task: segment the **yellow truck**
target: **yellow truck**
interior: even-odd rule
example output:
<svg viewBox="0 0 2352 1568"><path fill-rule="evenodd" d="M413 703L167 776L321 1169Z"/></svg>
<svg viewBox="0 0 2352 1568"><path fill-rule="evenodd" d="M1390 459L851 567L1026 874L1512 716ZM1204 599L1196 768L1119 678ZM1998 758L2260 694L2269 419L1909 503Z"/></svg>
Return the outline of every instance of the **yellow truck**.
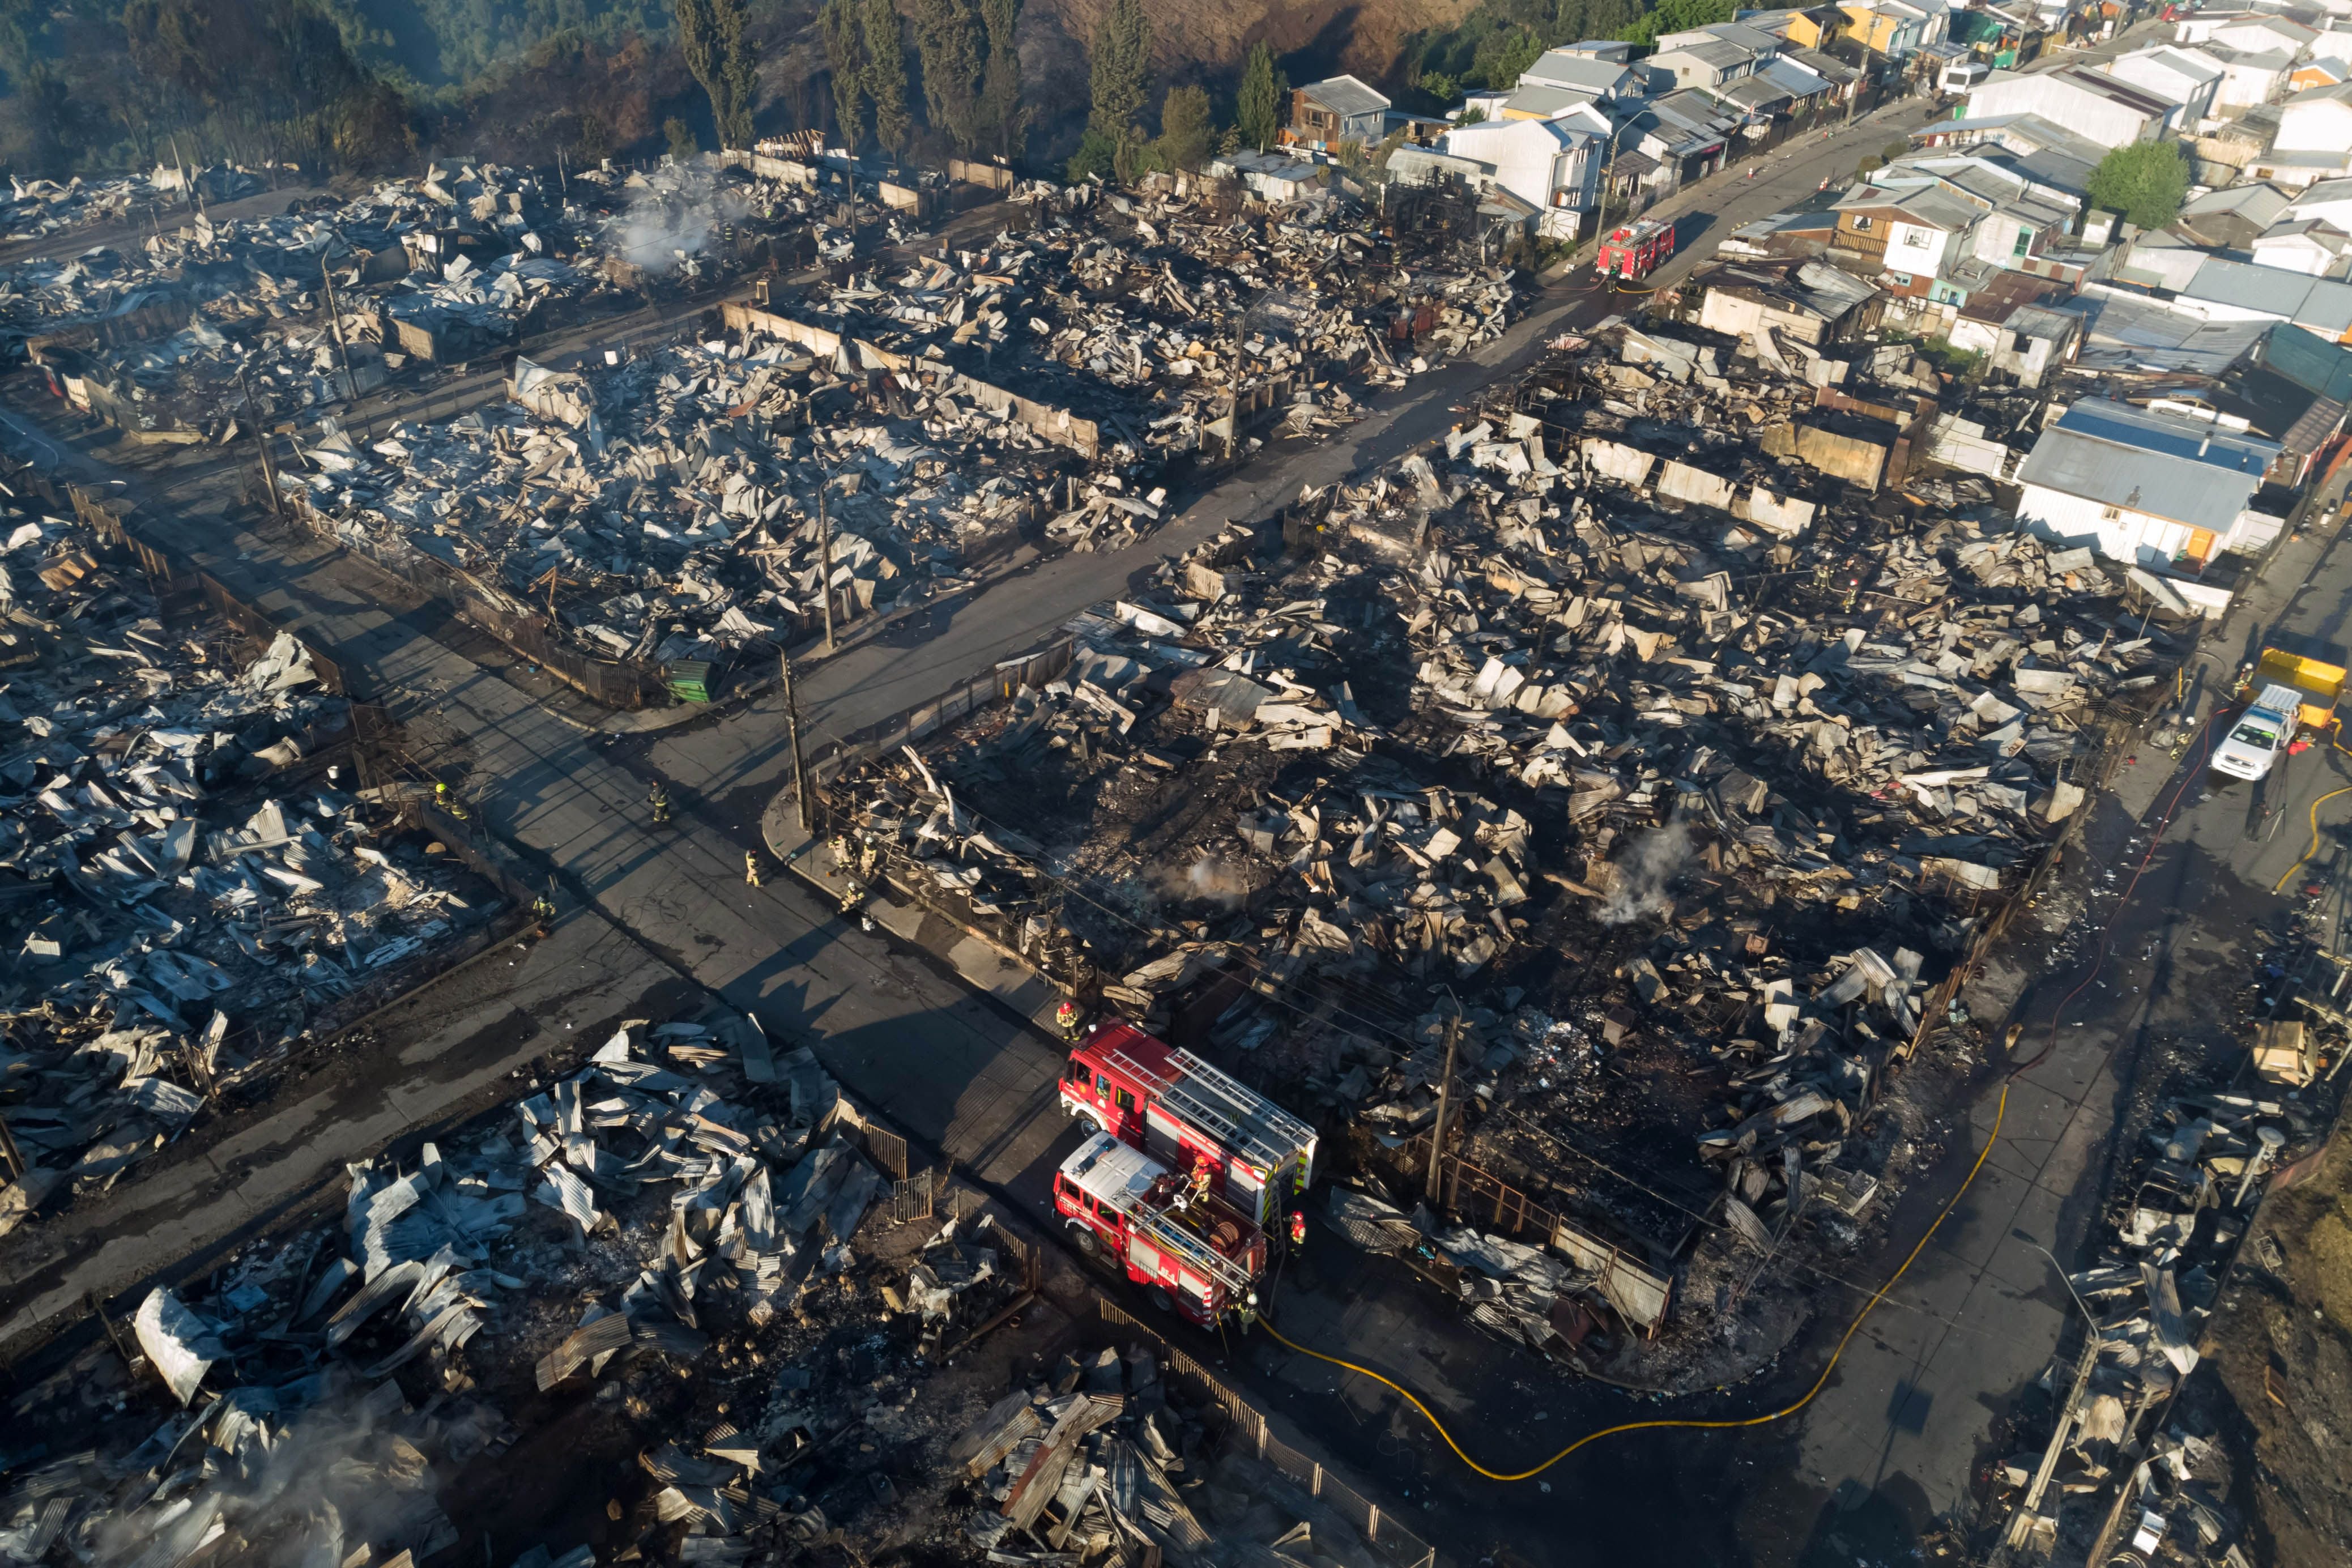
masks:
<svg viewBox="0 0 2352 1568"><path fill-rule="evenodd" d="M2330 728L2347 673L2346 668L2295 655L2276 647L2263 648L2249 685L2257 691L2275 685L2290 688L2299 696L2299 723L2304 729L2323 731Z"/></svg>

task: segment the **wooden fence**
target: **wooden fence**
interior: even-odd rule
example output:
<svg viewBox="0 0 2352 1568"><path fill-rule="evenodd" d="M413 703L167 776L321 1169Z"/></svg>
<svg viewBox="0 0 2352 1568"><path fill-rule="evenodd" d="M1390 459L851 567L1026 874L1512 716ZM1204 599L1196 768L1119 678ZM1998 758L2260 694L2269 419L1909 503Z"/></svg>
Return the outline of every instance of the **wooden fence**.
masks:
<svg viewBox="0 0 2352 1568"><path fill-rule="evenodd" d="M1275 1437L1266 1416L1207 1368L1169 1342L1156 1330L1097 1294L1094 1299L1100 1329L1114 1339L1143 1342L1159 1362L1163 1374L1199 1398L1219 1406L1231 1420L1235 1439L1250 1453L1295 1483L1351 1529L1395 1568L1435 1568L1435 1550L1401 1525L1320 1463Z"/></svg>
<svg viewBox="0 0 2352 1568"><path fill-rule="evenodd" d="M1068 668L1074 658L1075 640L1066 637L1037 652L1002 662L970 676L940 696L919 703L808 752L807 766L812 780L821 784L837 776L849 766L887 753L1016 694L1024 687L1039 689Z"/></svg>

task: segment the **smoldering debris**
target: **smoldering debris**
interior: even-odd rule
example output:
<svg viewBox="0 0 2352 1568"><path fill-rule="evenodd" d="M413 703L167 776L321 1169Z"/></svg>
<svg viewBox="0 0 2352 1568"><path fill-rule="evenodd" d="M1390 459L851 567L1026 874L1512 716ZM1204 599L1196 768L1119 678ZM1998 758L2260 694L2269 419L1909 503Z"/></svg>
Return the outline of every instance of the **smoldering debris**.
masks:
<svg viewBox="0 0 2352 1568"><path fill-rule="evenodd" d="M1580 1324L1571 1357L1625 1376L1734 1377L1782 1342L1740 1324L1801 1321L1800 1309L1717 1312L1717 1301L1753 1300L1758 1260L1856 1247L1933 1142L1889 1068L1938 1027L1966 1054L1969 1022L1927 998L2085 799L2110 718L2153 703L2189 640L2123 604L2121 579L2015 530L1973 479L1925 479L1895 508L1767 449L1768 422L1810 405L1812 386L1711 346L1616 329L1570 343L1436 444L1337 487L1305 491L1272 527L1232 530L1163 567L1149 588L1074 618L1011 700L833 783L840 871L932 906L1155 1033L1180 1029L1274 1095L1344 1118L1367 1163L1406 1182L1435 1119L1449 988L1464 1006L1456 1103L1468 1105L1466 1152L1633 1258L1677 1258L1674 1306L1656 1339ZM1654 489L1652 445L1696 440L1731 510ZM1253 889L1244 909L1184 896L1174 872L1215 857ZM1665 356L1688 378L1622 374ZM1874 353L1845 384L1867 395Z"/></svg>
<svg viewBox="0 0 2352 1568"><path fill-rule="evenodd" d="M1627 854L1611 863L1610 893L1595 911L1595 918L1604 926L1622 925L1647 919L1662 919L1672 914L1675 902L1668 888L1694 860L1694 837L1679 816L1663 826L1635 839Z"/></svg>
<svg viewBox="0 0 2352 1568"><path fill-rule="evenodd" d="M629 180L622 188L622 210L604 220L603 247L634 266L656 274L669 274L715 244L720 227L749 216L752 205L740 186L722 180L716 163L699 159L682 163L668 163Z"/></svg>

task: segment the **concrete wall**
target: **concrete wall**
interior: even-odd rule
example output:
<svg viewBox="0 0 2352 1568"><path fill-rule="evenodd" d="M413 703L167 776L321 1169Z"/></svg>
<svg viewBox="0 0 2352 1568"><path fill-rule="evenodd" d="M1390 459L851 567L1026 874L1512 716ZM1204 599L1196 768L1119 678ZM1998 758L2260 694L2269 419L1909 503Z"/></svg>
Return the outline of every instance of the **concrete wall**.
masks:
<svg viewBox="0 0 2352 1568"><path fill-rule="evenodd" d="M737 301L725 301L720 306L722 323L730 329L774 338L803 346L822 358L830 359L839 349L842 340L838 333Z"/></svg>
<svg viewBox="0 0 2352 1568"><path fill-rule="evenodd" d="M1732 508L1735 488L1732 482L1681 462L1668 460L1659 475L1658 488L1661 493L1688 502L1728 510Z"/></svg>
<svg viewBox="0 0 2352 1568"><path fill-rule="evenodd" d="M1001 192L1011 191L1018 178L1012 170L993 163L970 160L952 158L948 163L948 172L951 179L959 182L978 184Z"/></svg>
<svg viewBox="0 0 2352 1568"><path fill-rule="evenodd" d="M1767 327L1777 329L1784 337L1819 347L1829 339L1829 324L1813 315L1799 312L1720 289L1710 289L1701 305L1699 325L1734 336L1752 336Z"/></svg>
<svg viewBox="0 0 2352 1568"><path fill-rule="evenodd" d="M1809 500L1780 497L1759 486L1752 489L1747 497L1734 508L1735 514L1780 538L1790 539L1797 537L1809 528L1816 514L1816 504Z"/></svg>
<svg viewBox="0 0 2352 1568"><path fill-rule="evenodd" d="M1581 444L1586 459L1596 471L1627 485L1637 487L1646 483L1656 458L1633 447L1598 437L1586 437Z"/></svg>
<svg viewBox="0 0 2352 1568"><path fill-rule="evenodd" d="M1874 491L1885 476L1890 452L1888 447L1813 425L1792 423L1767 427L1764 436L1765 449L1769 455L1793 457L1820 471Z"/></svg>

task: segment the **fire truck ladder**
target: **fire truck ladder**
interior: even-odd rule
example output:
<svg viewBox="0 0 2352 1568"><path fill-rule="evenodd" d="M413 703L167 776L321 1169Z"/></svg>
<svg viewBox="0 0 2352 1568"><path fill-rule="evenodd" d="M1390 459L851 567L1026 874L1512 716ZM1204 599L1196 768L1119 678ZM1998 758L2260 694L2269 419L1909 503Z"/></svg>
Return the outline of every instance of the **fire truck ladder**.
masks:
<svg viewBox="0 0 2352 1568"><path fill-rule="evenodd" d="M1162 1096L1189 1119L1213 1131L1226 1147L1236 1150L1270 1174L1313 1142L1314 1132L1304 1122L1190 1052L1179 1048L1171 1058L1183 1075L1166 1082Z"/></svg>
<svg viewBox="0 0 2352 1568"><path fill-rule="evenodd" d="M1124 1195L1105 1200L1105 1204L1123 1215L1134 1230L1217 1284L1238 1301L1254 1287L1254 1276L1243 1266L1220 1252L1161 1210Z"/></svg>

